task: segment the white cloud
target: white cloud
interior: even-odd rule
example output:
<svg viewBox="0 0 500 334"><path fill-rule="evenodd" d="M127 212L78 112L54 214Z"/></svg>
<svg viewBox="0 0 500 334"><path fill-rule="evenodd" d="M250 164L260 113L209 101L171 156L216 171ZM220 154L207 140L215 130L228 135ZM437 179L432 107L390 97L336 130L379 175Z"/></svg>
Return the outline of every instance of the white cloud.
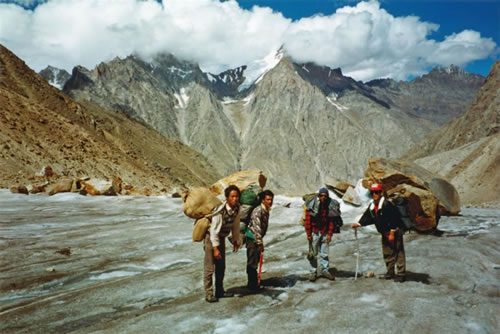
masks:
<svg viewBox="0 0 500 334"><path fill-rule="evenodd" d="M395 17L380 7L377 1L362 2L354 6L346 6L329 16L314 16L293 22L268 8L254 7L250 10L241 9L236 1L200 0L164 0L161 4L152 0L50 0L31 11L12 4L0 4L0 42L13 51L37 71L49 64L69 70L77 64L91 68L101 61L106 61L118 56L123 57L135 52L147 57L159 51L170 52L181 58L199 62L203 69L217 72L262 58L283 45L291 57L300 62L312 61L322 65L342 68L343 72L361 80L383 77L403 79L410 75L421 74L427 66L455 64L463 65L470 61L485 58L495 50L496 46L494 42L474 31L458 32L441 41L435 41L428 38L429 34L439 27L435 24L421 21L418 17ZM18 4L36 1L17 0Z"/></svg>

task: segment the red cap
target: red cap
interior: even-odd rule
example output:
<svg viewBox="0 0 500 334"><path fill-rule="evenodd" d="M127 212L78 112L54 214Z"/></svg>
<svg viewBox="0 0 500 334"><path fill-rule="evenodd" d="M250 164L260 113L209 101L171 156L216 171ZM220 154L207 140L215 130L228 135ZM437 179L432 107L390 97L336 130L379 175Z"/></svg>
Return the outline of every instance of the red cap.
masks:
<svg viewBox="0 0 500 334"><path fill-rule="evenodd" d="M381 191L383 190L382 185L383 184L375 183L370 186L370 192Z"/></svg>

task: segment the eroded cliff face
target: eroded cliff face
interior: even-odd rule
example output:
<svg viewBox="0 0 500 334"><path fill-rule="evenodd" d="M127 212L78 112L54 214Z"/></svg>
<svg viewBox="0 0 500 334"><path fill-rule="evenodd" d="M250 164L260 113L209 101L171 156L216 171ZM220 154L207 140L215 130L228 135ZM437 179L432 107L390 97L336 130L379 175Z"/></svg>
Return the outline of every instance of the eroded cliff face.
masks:
<svg viewBox="0 0 500 334"><path fill-rule="evenodd" d="M472 80L463 73L437 72L407 85L386 80L364 84L342 75L341 71L309 64L296 65L287 57L281 58L277 65L242 92L237 86L244 81L245 67L215 75L202 73L197 65L180 61L171 56L163 55L148 62L132 56L100 65L92 71L75 69L72 79L65 85L65 90L75 98L89 100L121 111L151 126L163 135L180 141L206 156L219 174L228 174L240 169L259 168L270 176L270 185L280 190L296 193L314 189L328 177L344 178L353 182L361 177L368 158L372 156L395 158L406 152L438 126L431 109L424 109L448 94L446 90L440 95L440 87L448 85L472 92L478 79ZM466 97L456 101L452 112L442 111L439 117L446 118L464 108L467 102ZM462 79L470 84L457 85ZM424 111L414 113L413 107ZM416 92L422 96L409 96Z"/></svg>

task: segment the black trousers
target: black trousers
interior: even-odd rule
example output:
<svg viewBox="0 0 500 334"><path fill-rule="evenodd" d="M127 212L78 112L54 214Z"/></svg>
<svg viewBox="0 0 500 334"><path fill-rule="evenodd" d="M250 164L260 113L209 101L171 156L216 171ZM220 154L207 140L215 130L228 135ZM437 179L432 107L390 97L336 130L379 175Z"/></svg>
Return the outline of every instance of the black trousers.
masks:
<svg viewBox="0 0 500 334"><path fill-rule="evenodd" d="M246 239L247 257L247 265L246 269L248 278L248 282L247 287L251 290L258 290L258 280L257 271L259 263L260 257L260 252L255 240L248 238Z"/></svg>

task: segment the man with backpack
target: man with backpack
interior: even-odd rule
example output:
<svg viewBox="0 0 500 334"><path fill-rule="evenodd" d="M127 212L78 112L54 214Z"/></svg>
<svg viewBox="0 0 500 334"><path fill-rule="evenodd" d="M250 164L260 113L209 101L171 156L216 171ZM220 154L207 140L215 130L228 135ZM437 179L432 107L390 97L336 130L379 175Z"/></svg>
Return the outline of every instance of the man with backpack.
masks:
<svg viewBox="0 0 500 334"><path fill-rule="evenodd" d="M309 279L312 283L319 277L323 277L332 280L336 279L329 271L329 247L334 231L340 234L340 226L342 226L342 220L340 214L340 205L338 201L329 197L329 191L325 188L320 188L318 194L307 205L305 212L305 218L304 225L307 237L311 247L312 253L309 259L312 267L312 272Z"/></svg>
<svg viewBox="0 0 500 334"><path fill-rule="evenodd" d="M269 215L273 202L274 196L273 192L269 190L265 190L258 195L260 204L254 208L250 216L249 222L244 231L246 237L247 259L247 265L246 269L248 278L248 282L247 286L250 291L259 291L257 270L261 256L263 255L264 249L263 237L265 236L268 228Z"/></svg>
<svg viewBox="0 0 500 334"><path fill-rule="evenodd" d="M357 228L368 225L375 224L377 231L382 235L382 247L383 257L386 265L387 271L383 278L388 279L393 279L397 282L404 282L406 267L403 238L403 223L398 210L395 205L383 196L383 189L381 184L376 183L371 185L370 190L372 200L364 213L358 222L352 224L352 228Z"/></svg>
<svg viewBox="0 0 500 334"><path fill-rule="evenodd" d="M224 291L223 282L225 271L225 238L231 233L234 253L238 250L239 246L238 242L240 229L239 206L239 201L240 191L237 186L231 185L226 188L224 192L226 200L218 207L214 211L211 215L211 224L204 240L204 249L205 253L204 262L204 285L206 296L206 301L210 303L217 302L219 298L233 297L233 294ZM215 273L215 296L213 289L213 277Z"/></svg>

